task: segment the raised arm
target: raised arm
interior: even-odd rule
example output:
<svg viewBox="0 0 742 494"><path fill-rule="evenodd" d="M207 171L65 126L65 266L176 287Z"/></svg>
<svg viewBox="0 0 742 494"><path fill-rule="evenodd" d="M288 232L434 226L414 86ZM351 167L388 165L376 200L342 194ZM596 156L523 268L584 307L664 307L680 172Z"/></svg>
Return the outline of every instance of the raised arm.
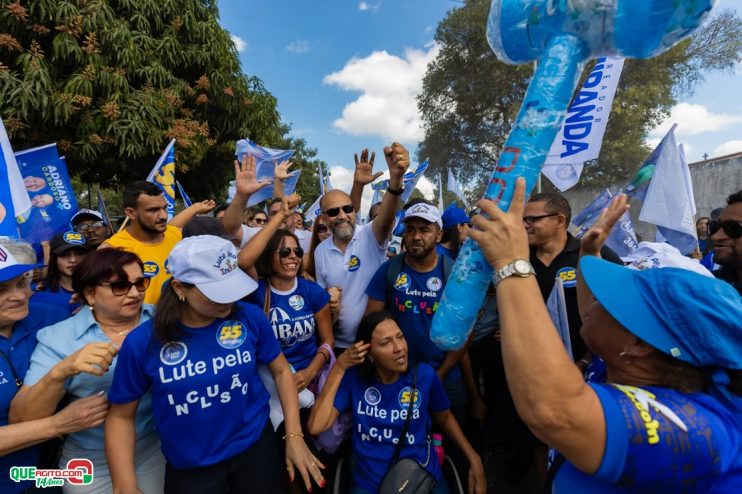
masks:
<svg viewBox="0 0 742 494"><path fill-rule="evenodd" d="M235 171L236 193L225 213L222 223L228 233L236 237L241 238L242 234L241 228L243 215L250 195L270 184L270 181L257 181L256 176L256 162L254 157L248 154L244 154L240 163L236 159L234 165Z"/></svg>
<svg viewBox="0 0 742 494"><path fill-rule="evenodd" d="M274 183L273 198L279 199L283 198L284 194L284 182L291 174L288 169L294 164L287 160L277 164L274 168Z"/></svg>
<svg viewBox="0 0 742 494"><path fill-rule="evenodd" d="M182 229L182 228L196 216L206 214L212 211L217 206L214 200L210 199L194 203L190 206L184 209L172 218L168 224Z"/></svg>
<svg viewBox="0 0 742 494"><path fill-rule="evenodd" d="M510 276L497 285L497 300L501 324L503 357L508 385L519 415L534 433L544 442L554 447L579 469L586 473L594 473L600 466L605 448L606 432L604 413L596 393L585 383L581 374L568 356L541 298L539 287L534 276L522 277ZM478 204L490 218L479 216L472 219L477 228L470 231L470 237L481 246L484 255L496 271L518 259L529 259L529 250L527 236L522 223L525 184L523 179L518 179L509 212L505 213L492 201L482 199Z"/></svg>
<svg viewBox="0 0 742 494"><path fill-rule="evenodd" d="M389 182L389 186L382 200L379 214L371 224L375 238L380 245L387 241L389 234L394 226L395 214L399 206L399 197L402 193L403 176L410 164L409 153L404 146L395 142L389 147L384 147L384 153L389 171L390 175Z"/></svg>
<svg viewBox="0 0 742 494"><path fill-rule="evenodd" d="M247 270L252 267L260 256L275 232L279 229L282 222L287 218L292 215L300 200L300 196L293 194L291 196L283 197L281 203L281 209L274 215L270 219L266 225L256 233L244 247L240 251L238 258L238 264L243 270Z"/></svg>
<svg viewBox="0 0 742 494"><path fill-rule="evenodd" d="M353 184L351 190L350 197L356 213L360 211L362 196L364 187L371 183L383 174L383 172L373 173L373 167L375 159L375 152L372 152L369 160L369 150L364 148L361 152L360 161L358 154L354 154L355 168Z"/></svg>
<svg viewBox="0 0 742 494"><path fill-rule="evenodd" d="M612 199L608 207L603 210L599 219L585 234L581 240L579 256L581 258L586 255L601 257L601 250L612 229L620 217L629 209L628 198L625 194L621 194ZM579 314L581 319L585 318L587 309L590 305L592 297L578 269L578 274L576 292L577 297Z"/></svg>

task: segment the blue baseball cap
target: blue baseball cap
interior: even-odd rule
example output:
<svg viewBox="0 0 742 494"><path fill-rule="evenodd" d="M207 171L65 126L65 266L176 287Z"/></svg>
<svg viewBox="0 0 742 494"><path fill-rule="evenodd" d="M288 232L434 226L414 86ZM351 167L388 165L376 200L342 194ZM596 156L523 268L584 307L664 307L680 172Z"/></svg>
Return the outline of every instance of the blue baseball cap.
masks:
<svg viewBox="0 0 742 494"><path fill-rule="evenodd" d="M4 282L17 277L31 270L40 266L40 264L20 264L11 253L11 252L2 246L0 246L0 282Z"/></svg>
<svg viewBox="0 0 742 494"><path fill-rule="evenodd" d="M456 206L450 206L445 209L442 216L442 220L443 228L446 229L453 226L466 223L470 223L470 219L465 210Z"/></svg>
<svg viewBox="0 0 742 494"><path fill-rule="evenodd" d="M598 301L623 327L655 348L678 359L697 367L715 367L727 369L742 369L742 298L730 284L683 269L670 267L661 269L638 270L614 264L591 255L580 259L579 267L589 289Z"/></svg>

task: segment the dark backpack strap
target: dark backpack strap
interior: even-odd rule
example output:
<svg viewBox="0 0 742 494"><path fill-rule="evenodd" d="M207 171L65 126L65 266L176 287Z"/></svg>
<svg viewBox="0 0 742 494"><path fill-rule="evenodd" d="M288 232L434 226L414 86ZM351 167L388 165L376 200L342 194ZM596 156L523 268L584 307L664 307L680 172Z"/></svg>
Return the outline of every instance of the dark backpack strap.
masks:
<svg viewBox="0 0 742 494"><path fill-rule="evenodd" d="M390 464L390 468L398 461L404 441L406 440L406 434L408 430L413 410L414 401L417 395L416 381L417 373L417 365L413 370L413 378L411 390L410 401L408 407L408 412L393 456Z"/></svg>
<svg viewBox="0 0 742 494"><path fill-rule="evenodd" d="M403 266L404 258L405 254L403 253L393 257L388 263L386 274L386 303L387 307L391 307L392 294L394 293L394 286Z"/></svg>
<svg viewBox="0 0 742 494"><path fill-rule="evenodd" d="M439 254L442 258L444 280L443 278L444 287L453 269L455 262L452 258L444 254Z"/></svg>
<svg viewBox="0 0 742 494"><path fill-rule="evenodd" d="M547 472L547 478L546 478L544 494L551 494L553 491L553 483L558 472L563 465L566 461L566 457L565 457L557 452L554 459Z"/></svg>

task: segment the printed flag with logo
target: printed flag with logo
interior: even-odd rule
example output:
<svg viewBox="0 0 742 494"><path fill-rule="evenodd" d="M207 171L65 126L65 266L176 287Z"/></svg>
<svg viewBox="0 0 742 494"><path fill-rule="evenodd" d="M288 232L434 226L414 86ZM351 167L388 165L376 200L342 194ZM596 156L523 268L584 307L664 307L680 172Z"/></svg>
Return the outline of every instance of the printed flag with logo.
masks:
<svg viewBox="0 0 742 494"><path fill-rule="evenodd" d="M151 171L146 180L158 186L162 191L167 203L168 220L172 219L175 213L175 165L174 146L176 141L174 138L167 146Z"/></svg>

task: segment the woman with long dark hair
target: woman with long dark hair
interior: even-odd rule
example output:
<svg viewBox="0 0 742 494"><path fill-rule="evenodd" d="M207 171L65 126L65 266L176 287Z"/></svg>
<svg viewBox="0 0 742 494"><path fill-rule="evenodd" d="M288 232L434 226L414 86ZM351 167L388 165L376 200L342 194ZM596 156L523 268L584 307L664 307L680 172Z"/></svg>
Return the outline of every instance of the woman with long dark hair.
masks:
<svg viewBox="0 0 742 494"><path fill-rule="evenodd" d="M162 442L162 450L167 461L165 472L165 493L279 492L281 467L277 445L269 419L269 396L258 373L258 365L266 365L273 376L285 418L285 465L292 480L297 472L311 490L310 478L323 486L322 465L307 449L300 427L296 386L289 366L264 314L254 305L235 303L256 289L256 283L238 267L236 250L232 242L213 236L206 235L186 238L177 244L168 257L168 266L173 278L165 285L157 306L156 316L132 332L121 347L118 364L109 396L111 406L106 424L106 450L116 493L138 489L133 467L135 433L133 418L141 398L151 392L155 424Z"/></svg>
<svg viewBox="0 0 742 494"><path fill-rule="evenodd" d="M34 287L33 301L57 306L67 311L71 314L80 306L79 302L71 305L70 301L75 292L72 279L75 268L87 252L86 241L82 234L74 232L68 232L54 235L50 243L50 256L47 271L47 275L43 282Z"/></svg>
<svg viewBox="0 0 742 494"><path fill-rule="evenodd" d="M470 463L469 480L470 492L485 493L486 487L483 467L479 457L468 442L450 410L450 404L437 373L427 364L408 365L407 343L401 330L390 314L382 311L367 314L359 324L355 344L340 355L312 409L308 424L311 434L318 434L328 429L342 412L350 411L352 415L353 479L353 494L376 493L387 471L399 440L405 440L398 458L410 458L417 462L437 481L433 493L448 492L430 442L431 429L433 420L447 437L459 447ZM409 409L412 412L405 438L400 438Z"/></svg>

